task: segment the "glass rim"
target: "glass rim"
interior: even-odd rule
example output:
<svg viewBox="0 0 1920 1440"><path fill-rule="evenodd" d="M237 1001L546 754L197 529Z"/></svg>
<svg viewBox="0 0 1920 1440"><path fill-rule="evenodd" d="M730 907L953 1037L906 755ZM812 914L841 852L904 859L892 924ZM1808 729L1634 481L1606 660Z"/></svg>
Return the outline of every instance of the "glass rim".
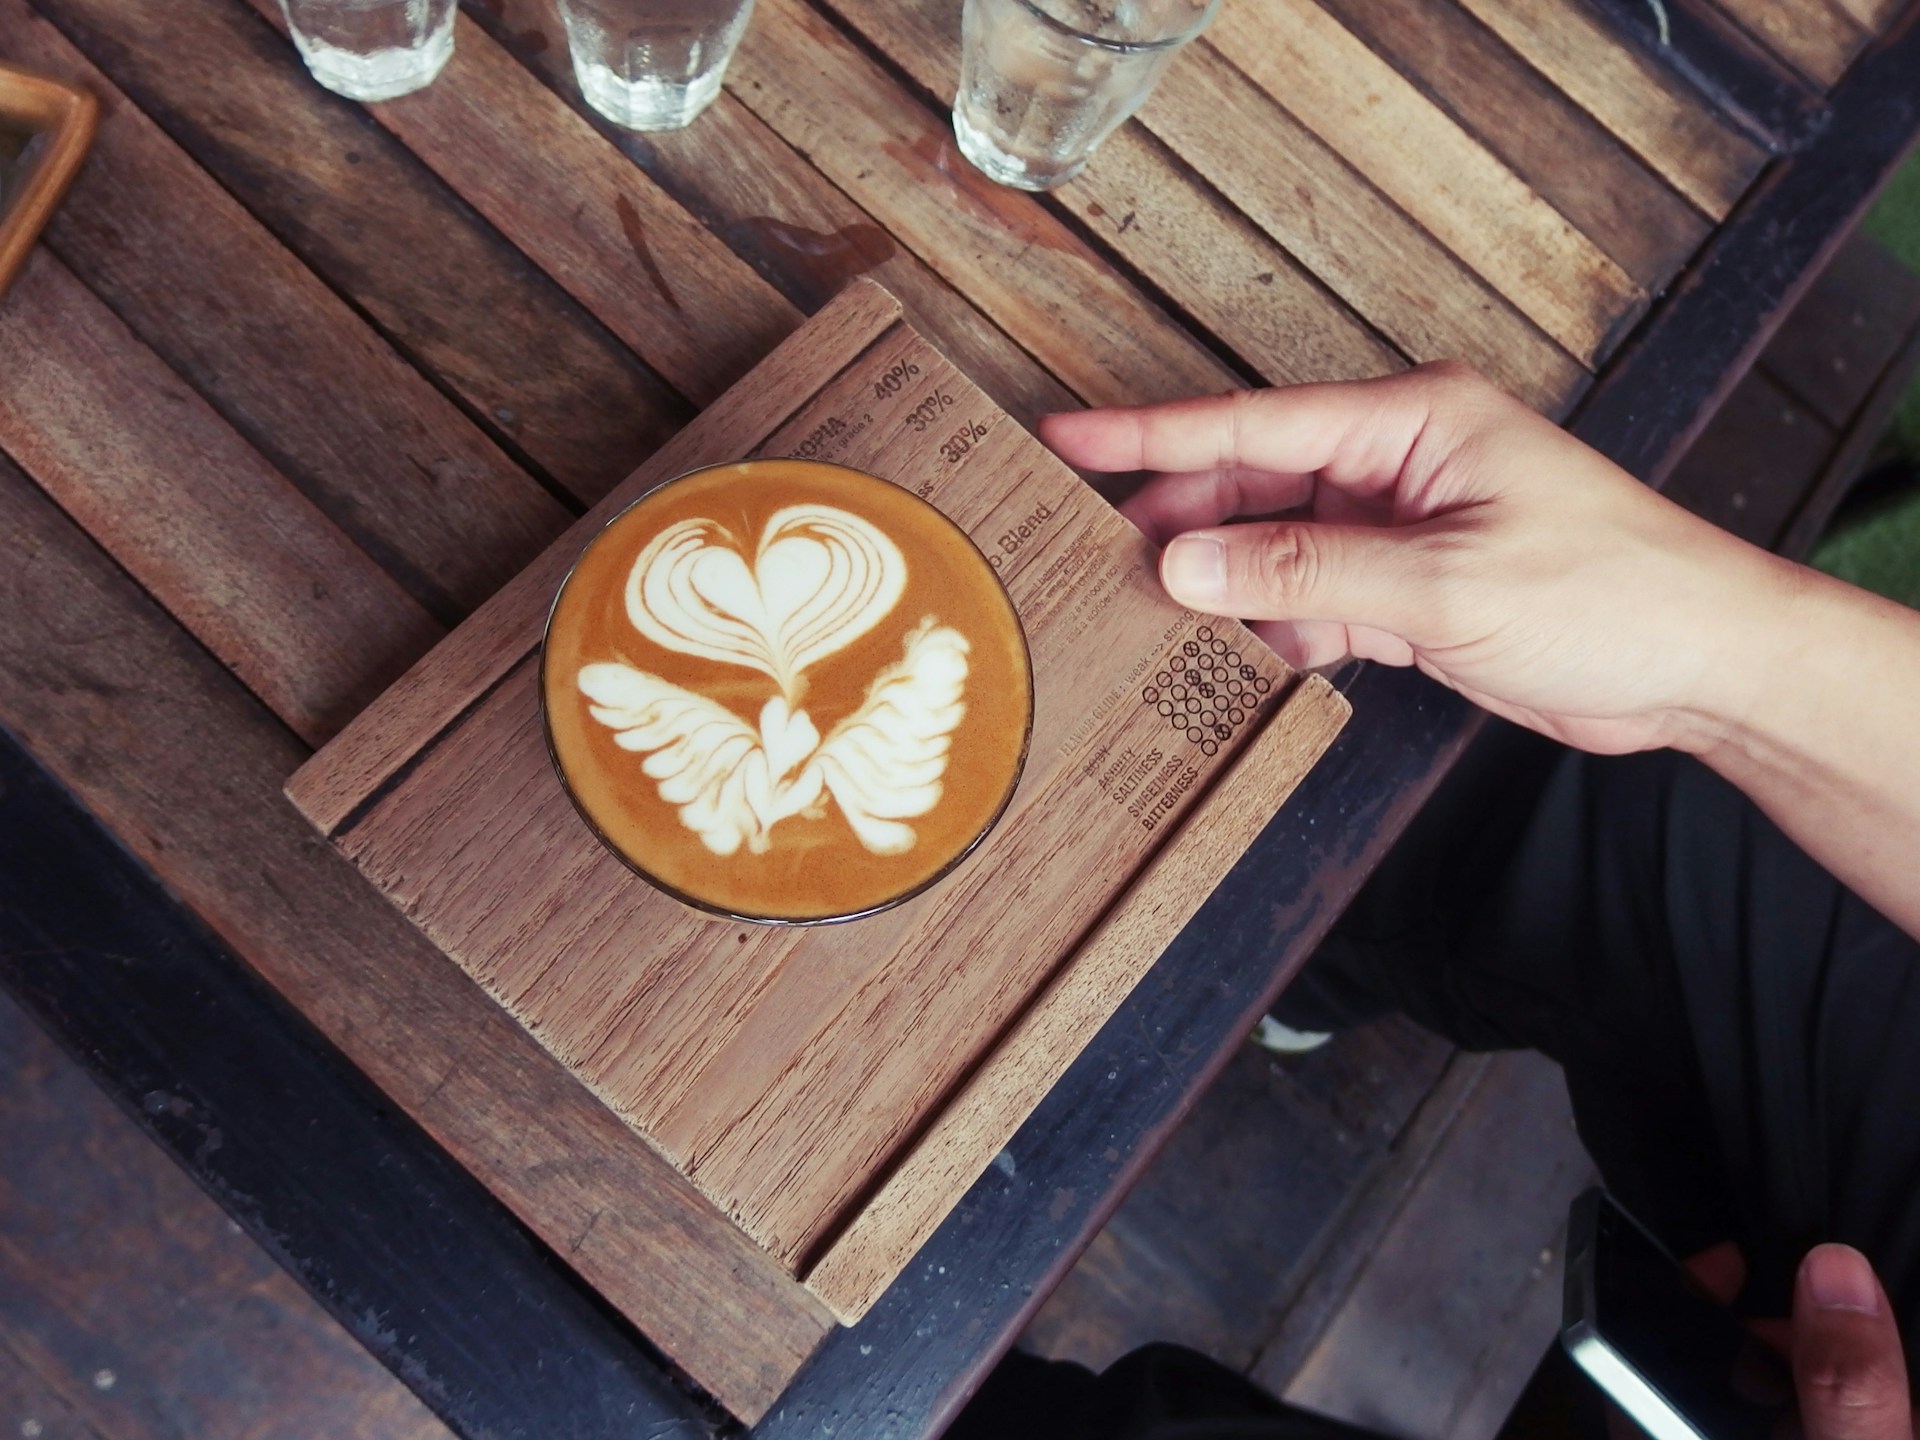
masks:
<svg viewBox="0 0 1920 1440"><path fill-rule="evenodd" d="M1064 37L1094 47L1121 53L1169 51L1187 43L1204 31L1217 14L1223 0L1207 0L1197 20L1190 26L1170 36L1158 39L1125 40L1103 36L1080 29L1048 13L1034 0L1013 0L1016 4L1047 28Z"/></svg>

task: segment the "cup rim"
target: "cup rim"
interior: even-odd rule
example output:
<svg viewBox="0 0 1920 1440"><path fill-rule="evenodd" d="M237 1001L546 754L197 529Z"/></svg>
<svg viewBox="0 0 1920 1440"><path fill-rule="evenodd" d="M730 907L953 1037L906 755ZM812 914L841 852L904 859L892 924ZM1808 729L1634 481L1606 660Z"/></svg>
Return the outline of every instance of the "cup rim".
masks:
<svg viewBox="0 0 1920 1440"><path fill-rule="evenodd" d="M855 466L799 457L763 455L697 466L652 484L609 516L582 545L555 591L542 631L538 685L543 740L552 770L576 813L602 848L649 885L691 909L733 922L780 928L802 928L839 924L872 917L908 902L952 874L997 828L1020 785L1030 753L1036 704L1031 650L1024 623L1003 580L969 533L935 504L908 488ZM647 869L606 834L571 783L555 745L547 681L552 628L562 599L587 553L631 510L673 484L711 471L756 465L766 462L820 467L848 472L894 488L937 518L974 552L1012 615L1026 679L1027 702L1020 742L1006 790L977 833L933 873L904 892L859 910L820 916L769 916L746 913L690 894Z"/></svg>
<svg viewBox="0 0 1920 1440"><path fill-rule="evenodd" d="M1208 0L1201 14L1194 24L1170 36L1153 40L1118 40L1082 30L1048 13L1034 0L1013 0L1045 27L1065 37L1093 47L1120 53L1138 53L1171 51L1191 41L1204 31L1218 13L1222 0Z"/></svg>

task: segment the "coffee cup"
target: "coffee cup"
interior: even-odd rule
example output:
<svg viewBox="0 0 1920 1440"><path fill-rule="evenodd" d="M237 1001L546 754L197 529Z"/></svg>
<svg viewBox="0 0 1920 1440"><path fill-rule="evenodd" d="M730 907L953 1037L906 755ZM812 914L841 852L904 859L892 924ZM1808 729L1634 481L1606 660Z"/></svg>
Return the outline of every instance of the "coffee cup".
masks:
<svg viewBox="0 0 1920 1440"><path fill-rule="evenodd" d="M962 530L927 501L884 479L823 462L771 458L702 468L659 485L617 514L588 545L556 595L543 645L541 687L548 746L565 789L594 834L646 880L691 906L734 919L781 925L859 919L898 904L946 876L990 831L1010 801L1024 762L1032 719L1032 673L1020 618L990 565Z"/></svg>

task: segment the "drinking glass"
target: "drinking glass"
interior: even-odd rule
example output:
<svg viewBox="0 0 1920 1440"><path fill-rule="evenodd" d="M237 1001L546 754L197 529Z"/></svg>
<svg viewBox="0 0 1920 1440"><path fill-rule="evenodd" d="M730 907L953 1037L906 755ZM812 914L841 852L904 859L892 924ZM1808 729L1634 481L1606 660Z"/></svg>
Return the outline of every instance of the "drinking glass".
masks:
<svg viewBox="0 0 1920 1440"><path fill-rule="evenodd" d="M361 102L392 99L426 86L441 72L453 52L455 0L282 0L293 40L315 80L330 90Z"/></svg>
<svg viewBox="0 0 1920 1440"><path fill-rule="evenodd" d="M959 147L968 160L997 182L1026 190L1047 190L1077 175L1101 140L1139 108L1177 50L1206 28L1220 0L964 0L961 78L952 118Z"/></svg>
<svg viewBox="0 0 1920 1440"><path fill-rule="evenodd" d="M586 100L597 112L623 127L643 131L676 130L689 124L718 94L725 68L748 23L754 0L559 0L576 77Z"/></svg>

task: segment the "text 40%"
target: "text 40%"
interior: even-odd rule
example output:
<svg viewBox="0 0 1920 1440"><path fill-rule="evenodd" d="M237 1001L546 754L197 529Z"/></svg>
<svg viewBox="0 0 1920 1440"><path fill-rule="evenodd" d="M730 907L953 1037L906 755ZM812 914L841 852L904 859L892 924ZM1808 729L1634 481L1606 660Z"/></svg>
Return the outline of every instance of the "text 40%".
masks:
<svg viewBox="0 0 1920 1440"><path fill-rule="evenodd" d="M902 361L896 363L883 374L875 384L874 389L875 398L884 400L898 393L912 378L921 372L917 363L910 361Z"/></svg>

